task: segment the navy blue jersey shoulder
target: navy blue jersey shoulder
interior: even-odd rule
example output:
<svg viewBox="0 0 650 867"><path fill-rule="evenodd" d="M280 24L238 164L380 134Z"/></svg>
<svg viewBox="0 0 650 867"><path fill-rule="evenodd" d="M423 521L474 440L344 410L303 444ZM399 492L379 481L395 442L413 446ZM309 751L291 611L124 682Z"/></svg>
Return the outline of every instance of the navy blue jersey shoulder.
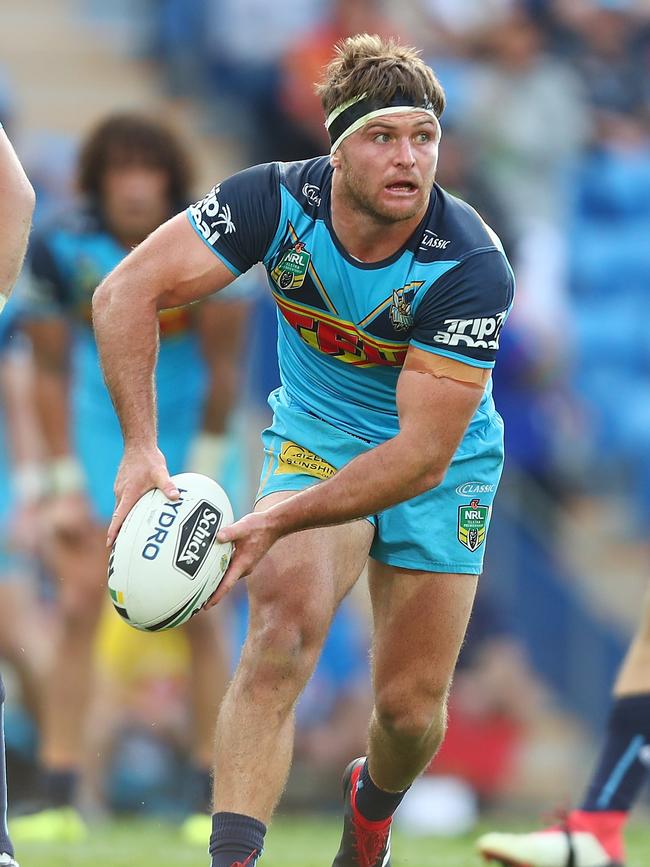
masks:
<svg viewBox="0 0 650 867"><path fill-rule="evenodd" d="M66 307L73 302L69 282L64 275L57 250L58 240L64 238L81 239L87 236L97 234L101 229L100 219L94 210L88 207L78 207L53 216L31 237L27 255L27 262L30 280L26 295L28 300L35 300L37 295L40 300L61 307Z"/></svg>
<svg viewBox="0 0 650 867"><path fill-rule="evenodd" d="M241 274L263 259L273 240L279 220L281 207L278 163L269 163L248 168L233 175L217 185L201 200L188 209L195 228L205 242L215 250Z"/></svg>
<svg viewBox="0 0 650 867"><path fill-rule="evenodd" d="M279 164L280 181L287 191L295 200L307 216L315 219L326 219L327 204L333 170L328 156L301 161Z"/></svg>
<svg viewBox="0 0 650 867"><path fill-rule="evenodd" d="M431 285L414 306L414 322L411 340L416 344L455 357L470 359L479 366L492 367L499 344L499 335L511 307L514 296L514 276L497 237L469 205L436 187L437 195L422 235L416 256L419 262L451 260L457 263Z"/></svg>
<svg viewBox="0 0 650 867"><path fill-rule="evenodd" d="M433 189L430 206L425 219L412 240L412 248L415 252L416 260L423 263L446 260L460 261L467 256L484 249L494 249L499 243L493 232L489 229L476 211L464 201L452 195L436 184Z"/></svg>

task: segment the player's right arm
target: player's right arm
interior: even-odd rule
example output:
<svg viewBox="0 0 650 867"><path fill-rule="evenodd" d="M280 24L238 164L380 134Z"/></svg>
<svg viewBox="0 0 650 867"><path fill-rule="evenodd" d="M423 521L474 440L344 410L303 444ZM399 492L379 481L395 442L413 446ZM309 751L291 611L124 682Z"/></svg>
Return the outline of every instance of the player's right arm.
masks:
<svg viewBox="0 0 650 867"><path fill-rule="evenodd" d="M25 253L35 202L34 191L26 175L4 130L0 126L0 311L4 305L19 275Z"/></svg>
<svg viewBox="0 0 650 867"><path fill-rule="evenodd" d="M69 286L60 269L49 234L35 235L31 244L25 286L20 299L19 314L23 329L30 339L34 369L32 400L42 442L45 462L45 494L47 498L47 524L54 533L71 541L85 532L91 517L90 505L85 494L83 472L74 455L70 431L70 376L69 363L71 299Z"/></svg>
<svg viewBox="0 0 650 867"><path fill-rule="evenodd" d="M157 486L170 498L179 496L169 476L164 459L157 447L154 373L158 349L158 310L198 300L224 287L263 257L274 234L278 215L273 203L271 168L255 167L237 175L215 188L201 202L164 224L125 258L97 289L93 302L94 325L104 376L119 418L124 440L124 454L115 485L117 506L107 540L111 544L130 509L142 494ZM219 253L217 239L228 238L227 256ZM273 215L266 221L263 215L271 210Z"/></svg>
<svg viewBox="0 0 650 867"><path fill-rule="evenodd" d="M196 300L222 288L232 281L235 275L199 242L185 215L180 214L162 226L122 261L97 289L93 301L93 321L104 377L119 419L124 439L124 453L115 485L116 509L107 542L111 544L122 522L139 497L148 490L158 486L170 499L180 496L169 476L163 456L157 448L155 400L155 369L159 346L158 311Z"/></svg>

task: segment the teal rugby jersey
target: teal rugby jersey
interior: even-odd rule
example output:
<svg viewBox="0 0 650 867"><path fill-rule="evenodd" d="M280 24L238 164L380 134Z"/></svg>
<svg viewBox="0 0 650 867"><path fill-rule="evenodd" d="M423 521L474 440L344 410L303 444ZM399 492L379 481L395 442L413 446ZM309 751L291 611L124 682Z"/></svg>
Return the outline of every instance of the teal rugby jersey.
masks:
<svg viewBox="0 0 650 867"><path fill-rule="evenodd" d="M331 223L330 195L333 170L326 156L302 162L268 164L244 170L214 187L205 198L186 210L195 231L236 276L263 261L278 310L279 333L278 350L281 381L289 397L314 415L356 436L377 443L398 433L396 385L409 345L483 368L493 368L500 332L513 301L514 278L498 238L471 207L435 185L426 215L406 244L385 261L364 264L350 255L336 236ZM495 412L489 384L471 426L483 423Z"/></svg>
<svg viewBox="0 0 650 867"><path fill-rule="evenodd" d="M88 402L96 412L103 408L112 415L113 411L104 383L93 333L91 305L93 292L105 276L129 253L104 226L97 212L90 208L80 208L54 221L35 234L31 241L27 257L28 271L27 285L22 300L22 314L24 318L64 317L72 327L72 385L80 400ZM159 314L161 345L157 367L157 378L159 407L162 411L167 403L174 405L178 402L178 395L189 388L188 377L194 376L200 379L200 357L189 306L163 311Z"/></svg>

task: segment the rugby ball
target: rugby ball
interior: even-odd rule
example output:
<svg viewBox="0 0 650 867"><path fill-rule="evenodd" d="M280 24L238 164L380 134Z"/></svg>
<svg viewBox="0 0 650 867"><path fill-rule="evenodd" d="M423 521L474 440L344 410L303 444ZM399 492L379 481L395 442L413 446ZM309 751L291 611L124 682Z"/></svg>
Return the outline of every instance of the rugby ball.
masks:
<svg viewBox="0 0 650 867"><path fill-rule="evenodd" d="M180 626L197 613L217 588L228 566L232 550L232 543L219 543L215 537L221 527L233 522L232 508L226 493L216 481L198 473L182 473L172 477L180 493L179 500L171 501L158 488L143 495L130 511L111 550L108 571L108 591L117 613L131 626L144 631L160 631Z"/></svg>

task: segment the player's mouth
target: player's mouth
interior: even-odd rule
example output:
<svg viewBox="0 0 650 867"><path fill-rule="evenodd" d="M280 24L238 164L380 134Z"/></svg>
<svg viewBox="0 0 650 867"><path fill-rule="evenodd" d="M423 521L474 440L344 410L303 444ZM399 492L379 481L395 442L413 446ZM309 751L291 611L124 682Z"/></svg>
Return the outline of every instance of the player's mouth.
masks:
<svg viewBox="0 0 650 867"><path fill-rule="evenodd" d="M388 192L394 195L407 196L413 195L418 192L419 186L409 181L396 181L386 185L385 188Z"/></svg>

